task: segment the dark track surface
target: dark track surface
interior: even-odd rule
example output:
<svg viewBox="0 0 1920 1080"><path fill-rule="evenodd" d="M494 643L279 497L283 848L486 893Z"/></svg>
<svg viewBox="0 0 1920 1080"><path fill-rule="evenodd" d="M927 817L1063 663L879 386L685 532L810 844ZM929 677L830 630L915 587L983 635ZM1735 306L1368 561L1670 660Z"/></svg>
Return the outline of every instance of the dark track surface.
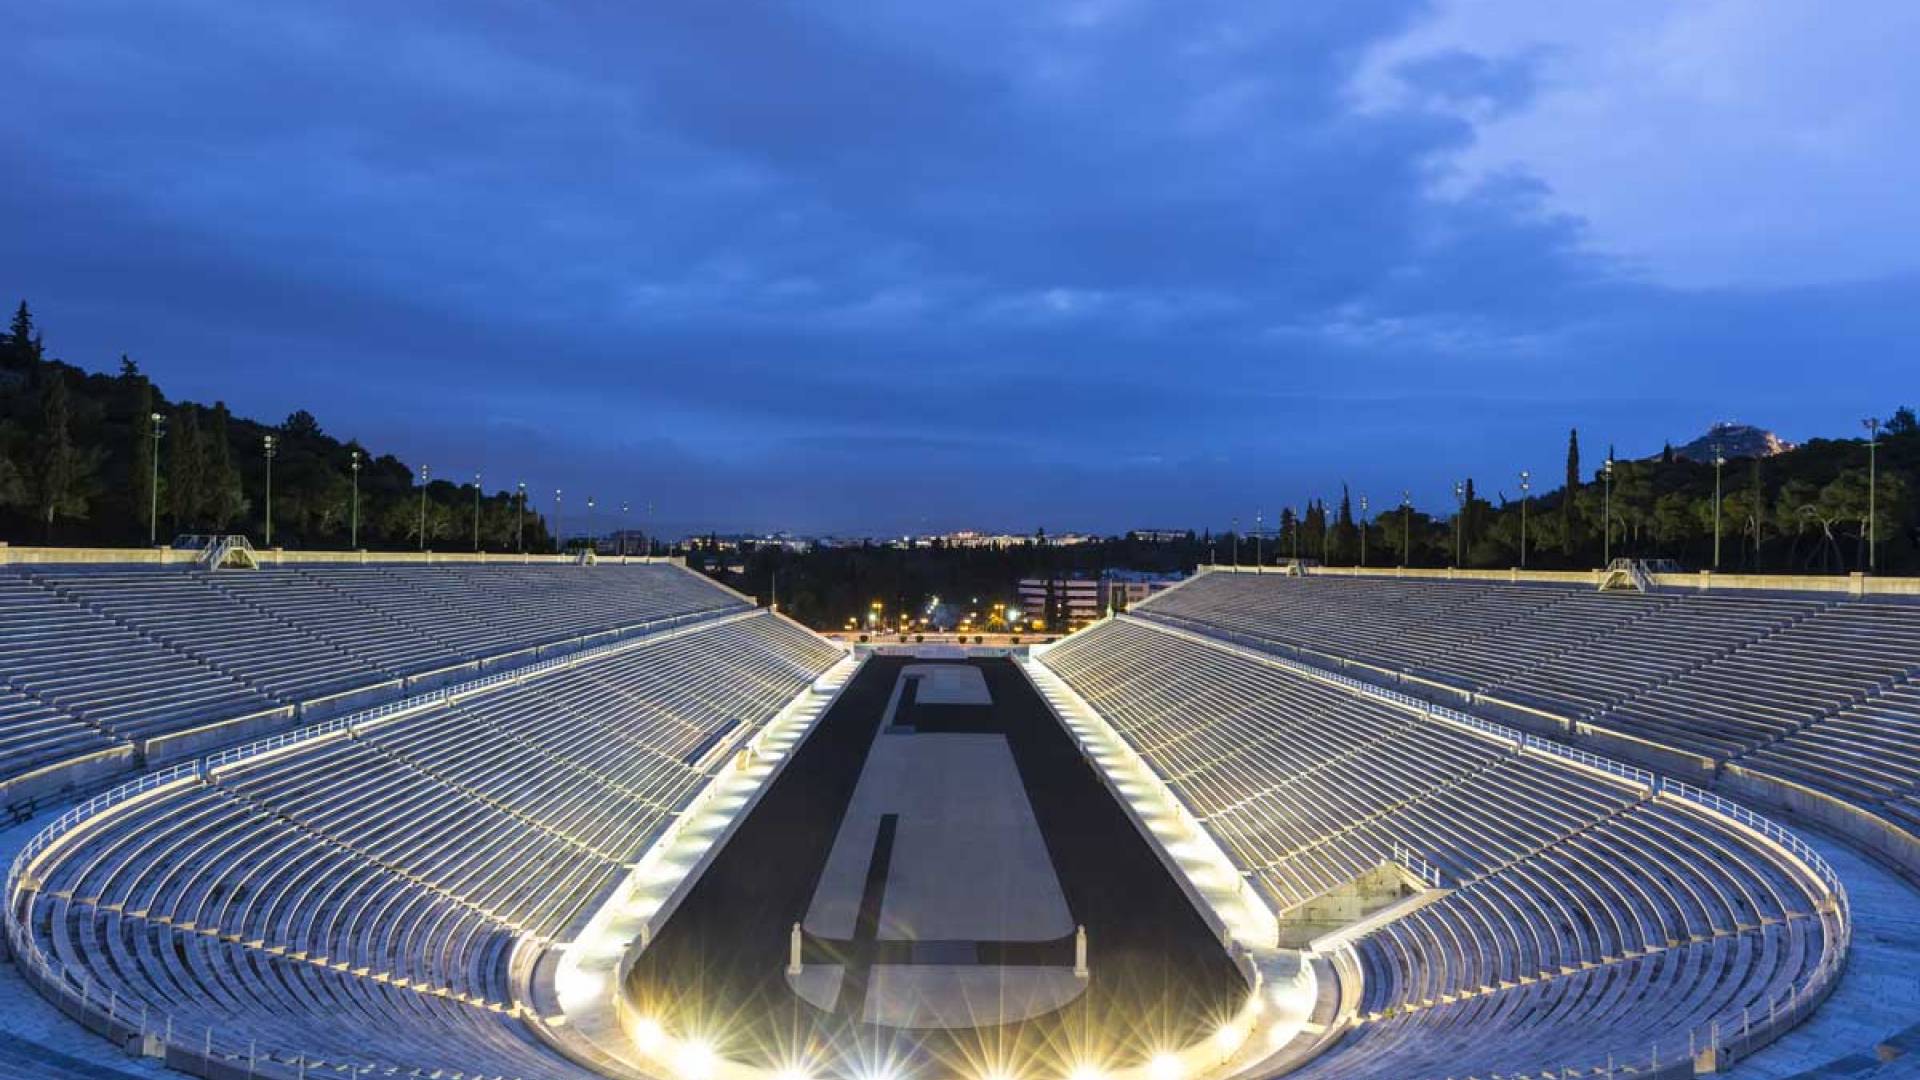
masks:
<svg viewBox="0 0 1920 1080"><path fill-rule="evenodd" d="M805 1004L789 990L784 973L790 928L807 910L901 667L926 660L877 656L868 662L638 961L627 989L637 1008L658 1018L672 1034L708 1038L724 1056L773 1067L805 1059L818 1075L851 1075L939 1063L948 1075L973 1076L990 1070L1060 1072L1077 1060L1115 1067L1140 1061L1158 1049L1189 1044L1207 1033L1236 1007L1245 988L1212 934L1031 686L1009 660L976 660L993 694L994 706L916 705L908 687L895 724L922 732L999 732L1007 737L1071 914L1089 930L1092 976L1086 993L1067 1008L1024 1022L967 1031L897 1031L847 1020ZM837 955L835 943L807 941L806 962L851 960L851 978L873 958ZM1022 962L1071 963L1071 940L1036 944ZM889 960L902 943L880 943L877 953Z"/></svg>

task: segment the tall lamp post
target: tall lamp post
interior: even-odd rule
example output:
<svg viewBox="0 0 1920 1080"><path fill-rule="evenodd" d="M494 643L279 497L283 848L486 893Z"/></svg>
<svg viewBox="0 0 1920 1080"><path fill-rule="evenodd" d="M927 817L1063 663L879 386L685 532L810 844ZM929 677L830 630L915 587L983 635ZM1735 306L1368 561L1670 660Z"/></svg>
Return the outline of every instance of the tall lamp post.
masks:
<svg viewBox="0 0 1920 1080"><path fill-rule="evenodd" d="M1401 506L1403 513L1403 554L1402 567L1410 566L1410 512L1411 506L1410 491L1403 489Z"/></svg>
<svg viewBox="0 0 1920 1080"><path fill-rule="evenodd" d="M1719 570L1721 563L1722 523L1722 471L1726 460L1719 444L1715 444L1713 448L1714 455L1715 483L1713 522L1714 539L1713 546L1713 570Z"/></svg>
<svg viewBox="0 0 1920 1080"><path fill-rule="evenodd" d="M263 437L263 448L265 460L265 546L270 548L272 544L272 463L276 454L278 442L274 435L268 434Z"/></svg>
<svg viewBox="0 0 1920 1080"><path fill-rule="evenodd" d="M163 415L157 411L150 413L151 435L153 442L150 482L150 546L157 546L157 503L158 463L162 433Z"/></svg>
<svg viewBox="0 0 1920 1080"><path fill-rule="evenodd" d="M357 532L358 528L358 477L362 467L362 454L358 449L350 451L350 470L352 486L350 504L350 549L358 550Z"/></svg>
<svg viewBox="0 0 1920 1080"><path fill-rule="evenodd" d="M1874 572L1877 564L1876 553L1877 539L1877 431L1880 425L1879 418L1869 418L1862 421L1869 434L1869 509L1867 525L1868 560L1868 573Z"/></svg>
<svg viewBox="0 0 1920 1080"><path fill-rule="evenodd" d="M1256 560L1255 558L1256 573L1260 572L1263 562L1262 548L1263 514L1260 510L1256 510L1255 519L1256 523L1255 536Z"/></svg>
<svg viewBox="0 0 1920 1080"><path fill-rule="evenodd" d="M561 522L562 508L562 489L556 488L554 492L554 537L557 553L564 553L564 542Z"/></svg>
<svg viewBox="0 0 1920 1080"><path fill-rule="evenodd" d="M1232 547L1233 565L1236 571L1239 565L1238 557L1239 545L1238 519L1236 514L1232 519L1233 541Z"/></svg>
<svg viewBox="0 0 1920 1080"><path fill-rule="evenodd" d="M620 532L619 553L623 558L628 554L631 541L630 514L630 500L622 500L621 505Z"/></svg>
<svg viewBox="0 0 1920 1080"><path fill-rule="evenodd" d="M480 471L476 471L474 475L473 529L472 542L473 551L478 553L480 545L481 475Z"/></svg>
<svg viewBox="0 0 1920 1080"><path fill-rule="evenodd" d="M1368 516L1368 500L1366 495L1362 494L1359 499L1359 505L1361 517L1360 528L1360 543L1359 547L1360 557L1359 565L1363 567L1367 564L1367 536L1369 529Z"/></svg>
<svg viewBox="0 0 1920 1080"><path fill-rule="evenodd" d="M423 464L418 470L420 489L418 533L419 531L419 551L426 551L426 515L427 487L430 475L430 470L428 466Z"/></svg>
<svg viewBox="0 0 1920 1080"><path fill-rule="evenodd" d="M516 527L516 550L523 555L525 551L524 538L524 519L526 507L526 482L517 482L516 488L517 500Z"/></svg>
<svg viewBox="0 0 1920 1080"><path fill-rule="evenodd" d="M1520 539L1520 567L1525 570L1527 563L1527 556L1528 538L1527 533L1530 496L1530 471L1524 469L1519 472L1520 487L1523 493L1522 508L1522 523Z"/></svg>
<svg viewBox="0 0 1920 1080"><path fill-rule="evenodd" d="M1453 489L1457 508L1454 523L1454 528L1456 543L1456 554L1454 565L1457 569L1462 563L1463 532L1463 520L1465 501L1465 489L1462 483L1456 482Z"/></svg>
<svg viewBox="0 0 1920 1080"><path fill-rule="evenodd" d="M1603 463L1602 469L1603 487L1603 565L1611 565L1610 548L1611 539L1610 504L1611 482L1614 470L1614 460L1609 456Z"/></svg>
<svg viewBox="0 0 1920 1080"><path fill-rule="evenodd" d="M596 536L595 532L596 524L594 513L596 505L596 499L590 495L586 499L587 521L587 545L589 551L597 551Z"/></svg>

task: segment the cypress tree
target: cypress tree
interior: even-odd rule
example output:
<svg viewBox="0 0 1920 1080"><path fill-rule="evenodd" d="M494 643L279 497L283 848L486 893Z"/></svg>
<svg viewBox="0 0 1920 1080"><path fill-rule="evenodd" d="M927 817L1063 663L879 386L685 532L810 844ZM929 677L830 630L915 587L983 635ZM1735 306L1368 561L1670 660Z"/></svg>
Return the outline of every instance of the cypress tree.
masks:
<svg viewBox="0 0 1920 1080"><path fill-rule="evenodd" d="M1563 534L1562 544L1563 554L1569 557L1576 555L1579 547L1579 514L1575 497L1581 486L1580 456L1577 429L1571 429L1568 443L1565 484L1562 500Z"/></svg>

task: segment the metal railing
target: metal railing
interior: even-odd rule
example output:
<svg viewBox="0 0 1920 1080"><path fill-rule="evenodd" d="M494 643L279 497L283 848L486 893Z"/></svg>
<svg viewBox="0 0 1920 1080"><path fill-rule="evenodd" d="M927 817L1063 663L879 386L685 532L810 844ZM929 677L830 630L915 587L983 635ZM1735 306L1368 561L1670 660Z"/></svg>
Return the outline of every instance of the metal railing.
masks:
<svg viewBox="0 0 1920 1080"><path fill-rule="evenodd" d="M1767 1014L1756 1029L1751 1011L1743 1008L1737 1035L1729 1017L1728 1034L1724 1037L1717 1017L1687 1032L1688 1060L1703 1052L1741 1057L1790 1029L1826 998L1844 966L1853 931L1849 898L1839 875L1818 851L1780 824L1722 795L1633 766L1298 660L1272 653L1266 640L1193 621L1207 632L1174 627L1176 632L1253 648L1259 660L1382 701L1389 702L1433 719L1484 732L1528 750L1574 762L1644 787L1651 794L1679 798L1761 835L1802 863L1825 891L1828 909L1820 914L1830 943L1812 972L1795 981L1785 992L1768 997ZM1660 1073L1662 1042L1655 1040L1643 1072ZM1401 856L1417 857L1396 843L1393 860L1419 872ZM1157 613L1149 625L1167 626L1175 621ZM1679 1059L1671 1053L1665 1060L1670 1067Z"/></svg>
<svg viewBox="0 0 1920 1080"><path fill-rule="evenodd" d="M254 1039L242 1050L236 1043L217 1041L212 1027L204 1027L200 1038L175 1039L174 1020L166 1014L150 1015L147 1005L141 1002L136 1022L131 1009L123 1013L115 991L103 1001L94 993L92 972L47 957L32 931L32 903L39 890L21 888L37 858L56 842L85 823L129 801L172 784L210 777L214 772L269 753L386 720L420 709L444 706L462 697L653 643L659 633L693 622L717 624L759 614L751 608L722 619L716 609L675 615L622 628L619 640L518 666L382 704L246 744L183 761L112 788L70 808L27 841L10 862L6 878L6 932L16 960L45 994L78 1004L80 1013L105 1022L109 1029L127 1027L144 1042L158 1038L162 1057L167 1046L187 1050L187 1063L175 1065L193 1071L194 1062L247 1062L249 1073L272 1071L303 1078L313 1070L351 1075L420 1073L386 1063L337 1061L296 1051L270 1050L263 1058ZM442 1068L431 1074L452 1078L474 1075Z"/></svg>

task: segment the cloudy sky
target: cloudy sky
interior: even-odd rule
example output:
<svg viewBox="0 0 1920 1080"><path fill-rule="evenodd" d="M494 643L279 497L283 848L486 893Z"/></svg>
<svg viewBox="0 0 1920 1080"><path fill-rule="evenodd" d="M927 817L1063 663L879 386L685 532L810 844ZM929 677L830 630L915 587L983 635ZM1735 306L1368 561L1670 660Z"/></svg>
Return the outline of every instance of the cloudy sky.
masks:
<svg viewBox="0 0 1920 1080"><path fill-rule="evenodd" d="M1856 433L1860 418L1920 397L1920 66L1920 4L1797 0L1062 2L408 3L60 0L9 11L7 102L0 111L0 297L30 299L55 354L100 369L128 351L173 394L268 418L309 407L327 428L448 474L657 503L663 523L839 531L1218 524L1349 485L1385 505L1403 488L1436 505L1460 475L1494 494L1522 467L1557 478L1570 426L1589 448L1646 455L1730 417L1794 438Z"/></svg>

